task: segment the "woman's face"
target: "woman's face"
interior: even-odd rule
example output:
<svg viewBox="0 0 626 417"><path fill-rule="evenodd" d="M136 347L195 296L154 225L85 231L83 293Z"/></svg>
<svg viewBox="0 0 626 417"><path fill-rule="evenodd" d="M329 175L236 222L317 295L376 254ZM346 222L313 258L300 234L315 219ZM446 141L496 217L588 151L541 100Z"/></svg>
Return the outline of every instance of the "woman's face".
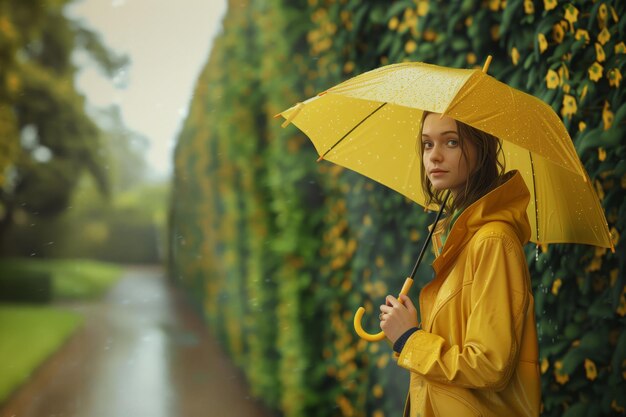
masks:
<svg viewBox="0 0 626 417"><path fill-rule="evenodd" d="M423 164L427 175L435 190L442 190L449 189L455 197L464 187L470 174L476 167L476 146L470 141L465 141L467 159L463 156L456 122L453 118L446 116L440 118L441 114L431 113L425 117L422 134Z"/></svg>

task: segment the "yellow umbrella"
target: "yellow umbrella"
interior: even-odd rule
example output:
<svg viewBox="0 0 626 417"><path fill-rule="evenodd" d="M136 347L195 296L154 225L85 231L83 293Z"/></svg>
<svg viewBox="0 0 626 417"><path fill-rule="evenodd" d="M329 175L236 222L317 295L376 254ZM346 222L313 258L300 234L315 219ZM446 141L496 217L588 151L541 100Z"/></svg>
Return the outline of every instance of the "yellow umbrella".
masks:
<svg viewBox="0 0 626 417"><path fill-rule="evenodd" d="M488 75L489 56L483 70L448 68L420 62L392 64L359 75L325 91L276 115L285 117L284 128L291 122L310 138L320 157L365 175L393 189L421 205L426 203L421 188L420 160L417 149L423 111L444 114L502 139L507 170L518 169L532 194L527 211L532 230L530 240L538 244L561 243L581 243L614 249L606 220L597 195L577 154L565 126L550 106L533 96L512 88Z"/></svg>

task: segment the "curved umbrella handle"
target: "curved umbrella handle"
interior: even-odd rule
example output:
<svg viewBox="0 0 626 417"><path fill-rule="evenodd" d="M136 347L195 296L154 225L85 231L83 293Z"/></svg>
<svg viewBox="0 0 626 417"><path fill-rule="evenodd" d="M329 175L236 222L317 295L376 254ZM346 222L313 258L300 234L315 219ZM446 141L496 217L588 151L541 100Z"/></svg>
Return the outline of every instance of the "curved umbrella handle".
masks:
<svg viewBox="0 0 626 417"><path fill-rule="evenodd" d="M364 307L359 307L354 317L354 327L357 335L363 339L371 342L383 340L385 337L385 333L382 331L376 334L370 334L365 331L361 325L361 321L365 311ZM411 288L413 281L410 277L406 279L400 292L400 295L407 295L410 288ZM399 303L402 303L401 299Z"/></svg>

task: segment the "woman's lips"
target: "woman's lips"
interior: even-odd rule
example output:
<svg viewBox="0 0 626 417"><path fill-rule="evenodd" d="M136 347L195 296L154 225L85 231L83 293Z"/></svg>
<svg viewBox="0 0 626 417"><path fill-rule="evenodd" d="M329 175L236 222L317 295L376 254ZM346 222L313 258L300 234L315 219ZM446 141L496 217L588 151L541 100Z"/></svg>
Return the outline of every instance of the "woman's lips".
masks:
<svg viewBox="0 0 626 417"><path fill-rule="evenodd" d="M439 176L447 173L447 171L439 170L433 170L435 171L431 171L430 175L433 176Z"/></svg>

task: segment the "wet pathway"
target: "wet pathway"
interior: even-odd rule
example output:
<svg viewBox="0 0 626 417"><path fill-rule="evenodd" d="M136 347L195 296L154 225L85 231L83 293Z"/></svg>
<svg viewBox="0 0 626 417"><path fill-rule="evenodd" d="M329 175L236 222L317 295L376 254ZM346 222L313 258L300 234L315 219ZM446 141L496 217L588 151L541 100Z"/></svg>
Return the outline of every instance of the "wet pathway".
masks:
<svg viewBox="0 0 626 417"><path fill-rule="evenodd" d="M158 268L131 268L101 302L64 305L69 309L80 312L86 316L85 326L72 337L69 342L37 371L31 380L13 395L0 411L0 417L209 417L272 417L271 413L247 394L247 388L241 373L233 367L207 331L199 318L184 301L182 295L168 286Z"/></svg>

